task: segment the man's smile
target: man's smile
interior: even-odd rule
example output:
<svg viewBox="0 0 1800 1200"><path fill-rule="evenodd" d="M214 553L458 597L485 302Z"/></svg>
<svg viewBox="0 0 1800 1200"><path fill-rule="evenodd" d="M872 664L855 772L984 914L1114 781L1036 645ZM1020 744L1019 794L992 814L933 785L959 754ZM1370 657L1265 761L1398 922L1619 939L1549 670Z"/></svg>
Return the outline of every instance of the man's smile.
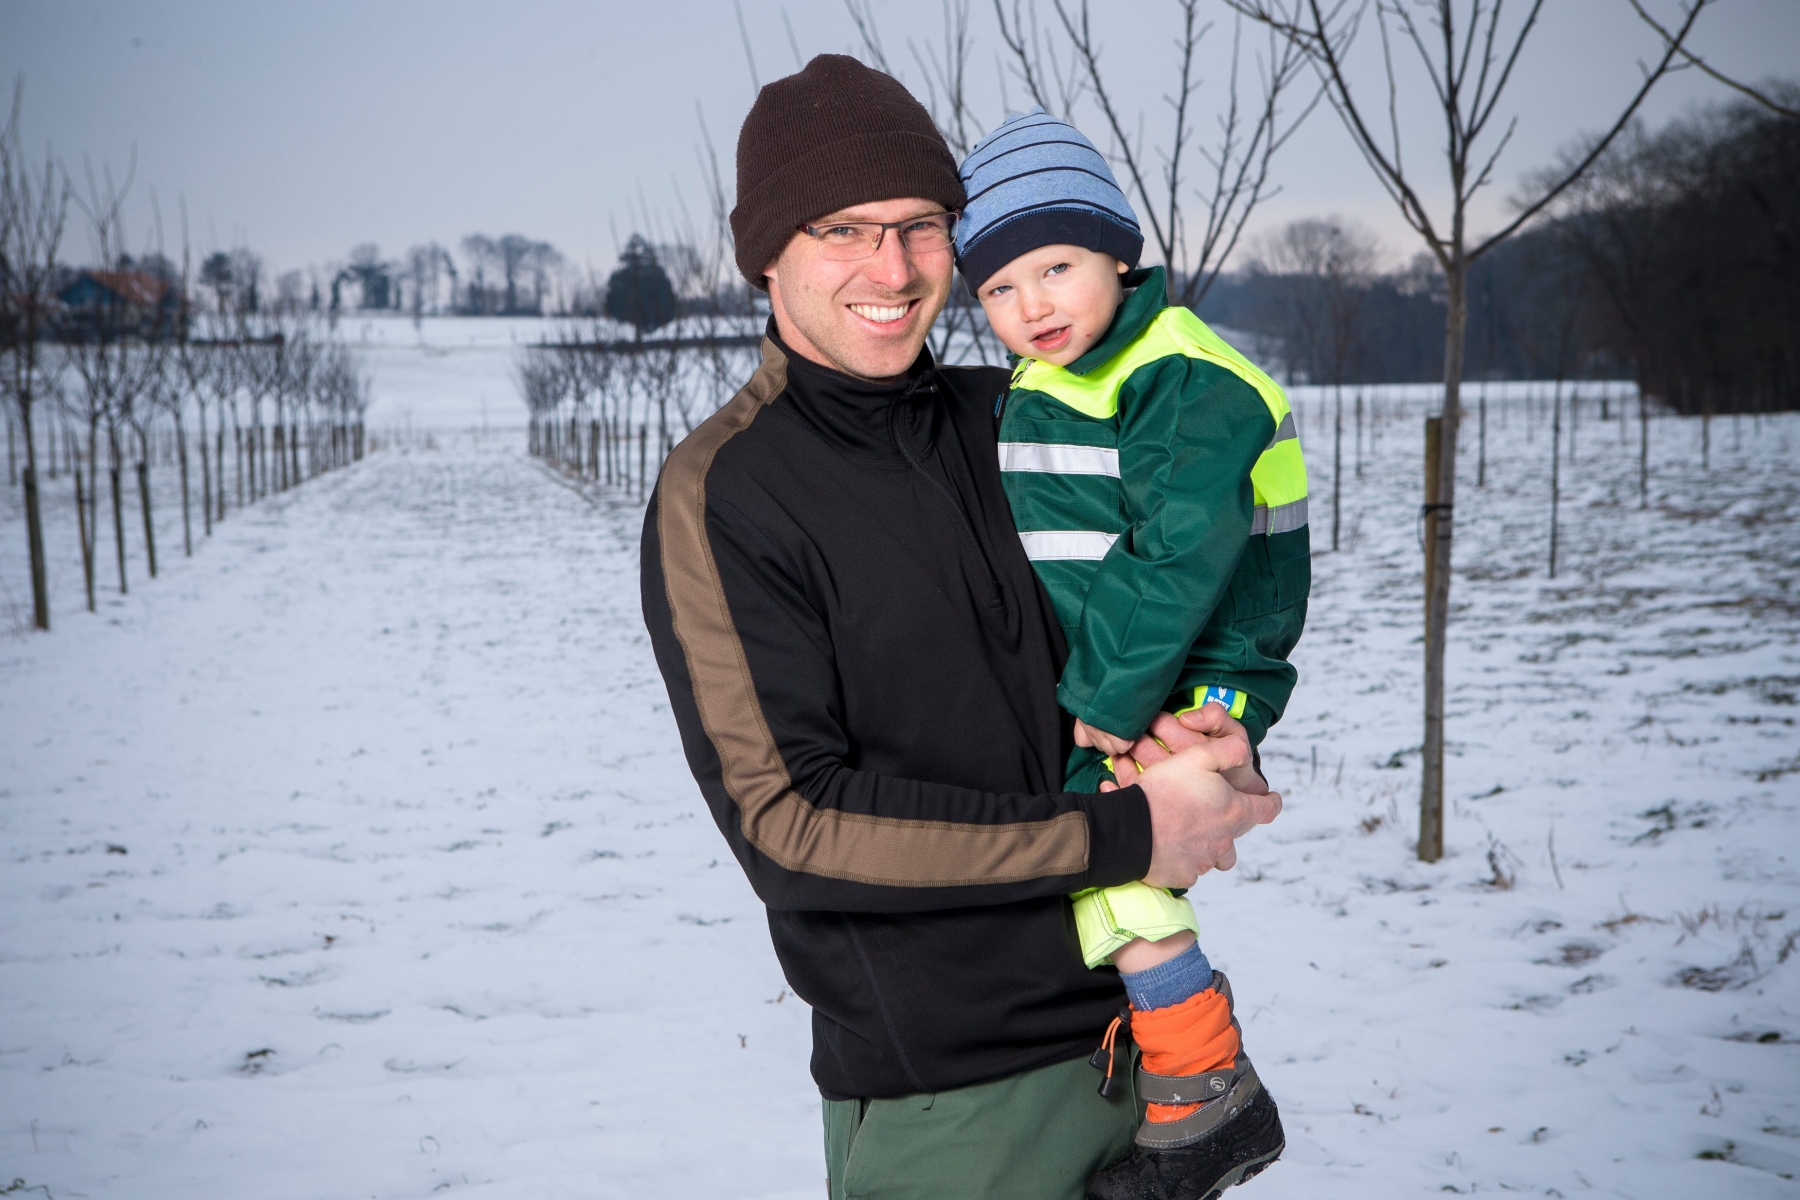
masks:
<svg viewBox="0 0 1800 1200"><path fill-rule="evenodd" d="M876 325L891 325L904 319L918 302L917 300L907 300L896 304L850 303L846 306L858 316Z"/></svg>

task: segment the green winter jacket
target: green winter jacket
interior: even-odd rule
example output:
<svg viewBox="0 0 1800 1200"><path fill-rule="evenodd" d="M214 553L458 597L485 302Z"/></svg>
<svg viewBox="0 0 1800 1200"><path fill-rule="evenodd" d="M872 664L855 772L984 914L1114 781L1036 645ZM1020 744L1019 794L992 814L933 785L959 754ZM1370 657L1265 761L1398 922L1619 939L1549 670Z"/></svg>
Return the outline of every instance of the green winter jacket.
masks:
<svg viewBox="0 0 1800 1200"><path fill-rule="evenodd" d="M1129 292L1102 342L1065 368L1027 359L1018 363L1002 410L999 447L1003 482L1028 556L1052 599L1070 650L1057 695L1064 709L1098 729L1129 738L1142 733L1157 711L1194 706L1195 690L1217 685L1248 693L1241 719L1257 744L1285 708L1297 676L1287 659L1302 632L1310 584L1305 469L1287 400L1279 386L1184 308L1166 305L1162 267L1128 275Z"/></svg>

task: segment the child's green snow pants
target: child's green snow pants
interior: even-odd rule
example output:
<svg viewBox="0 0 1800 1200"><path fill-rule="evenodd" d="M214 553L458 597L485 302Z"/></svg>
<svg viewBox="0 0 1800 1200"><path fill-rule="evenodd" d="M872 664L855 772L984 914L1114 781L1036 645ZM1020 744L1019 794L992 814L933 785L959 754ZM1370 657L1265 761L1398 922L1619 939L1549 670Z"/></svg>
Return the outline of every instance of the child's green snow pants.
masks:
<svg viewBox="0 0 1800 1200"><path fill-rule="evenodd" d="M824 1101L825 1149L832 1200L1081 1200L1090 1174L1128 1154L1144 1109L1135 1096L1130 1056L1121 1053L1114 1079L1123 1084L1110 1100L1098 1095L1099 1074L1082 1058L951 1091L874 1100Z"/></svg>

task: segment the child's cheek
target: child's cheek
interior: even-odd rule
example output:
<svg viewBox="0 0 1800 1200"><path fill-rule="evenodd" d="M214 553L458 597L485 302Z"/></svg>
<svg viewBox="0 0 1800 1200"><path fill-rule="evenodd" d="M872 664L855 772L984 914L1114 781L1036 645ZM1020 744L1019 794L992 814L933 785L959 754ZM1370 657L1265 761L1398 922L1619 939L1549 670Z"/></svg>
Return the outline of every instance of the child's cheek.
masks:
<svg viewBox="0 0 1800 1200"><path fill-rule="evenodd" d="M1020 327L1005 299L990 300L983 297L981 304L990 326L1007 350L1028 357L1030 348L1024 345Z"/></svg>

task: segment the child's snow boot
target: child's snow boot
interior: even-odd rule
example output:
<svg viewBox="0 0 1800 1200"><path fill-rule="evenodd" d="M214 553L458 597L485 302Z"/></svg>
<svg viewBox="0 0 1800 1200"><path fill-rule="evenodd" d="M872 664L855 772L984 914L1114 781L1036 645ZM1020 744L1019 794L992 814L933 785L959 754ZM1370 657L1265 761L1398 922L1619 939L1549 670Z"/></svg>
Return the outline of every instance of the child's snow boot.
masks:
<svg viewBox="0 0 1800 1200"><path fill-rule="evenodd" d="M1233 1014L1229 1026L1233 1045L1228 1066L1187 1074L1158 1074L1139 1065L1136 1077L1139 1099L1150 1103L1150 1116L1139 1129L1133 1151L1127 1158L1095 1174L1087 1184L1088 1200L1214 1200L1229 1187L1251 1178L1277 1159L1286 1145L1277 1107L1263 1087L1241 1046L1241 1030ZM1215 971L1212 990L1179 1007L1201 1010L1222 1000L1230 1015L1231 995L1226 976ZM1140 1036L1139 1045L1156 1064ZM1134 1013L1134 1030L1143 1015Z"/></svg>

